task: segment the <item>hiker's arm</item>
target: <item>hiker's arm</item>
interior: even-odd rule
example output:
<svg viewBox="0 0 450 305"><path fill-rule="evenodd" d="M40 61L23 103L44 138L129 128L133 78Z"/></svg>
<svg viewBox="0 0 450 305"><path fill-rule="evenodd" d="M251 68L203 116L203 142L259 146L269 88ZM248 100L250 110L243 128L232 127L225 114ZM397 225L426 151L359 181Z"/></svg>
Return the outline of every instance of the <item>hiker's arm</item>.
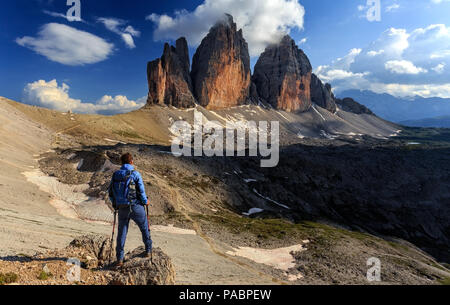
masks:
<svg viewBox="0 0 450 305"><path fill-rule="evenodd" d="M141 174L136 172L136 181L135 181L137 189L137 194L138 198L143 205L147 205L148 203L147 195L146 195L144 183Z"/></svg>

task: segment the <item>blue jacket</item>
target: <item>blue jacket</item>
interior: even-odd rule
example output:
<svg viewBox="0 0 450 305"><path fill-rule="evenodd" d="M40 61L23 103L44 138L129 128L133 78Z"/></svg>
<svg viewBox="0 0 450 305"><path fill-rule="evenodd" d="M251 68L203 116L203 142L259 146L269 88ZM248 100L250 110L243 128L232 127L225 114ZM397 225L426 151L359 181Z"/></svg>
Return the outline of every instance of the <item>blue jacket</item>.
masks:
<svg viewBox="0 0 450 305"><path fill-rule="evenodd" d="M133 171L131 175L131 177L133 180L136 186L136 192L137 198L133 199L132 200L132 204L138 204L147 205L148 201L145 189L143 180L141 175L139 172L135 171L133 166L129 164L126 164L122 166L120 170L131 171ZM111 197L111 201L113 201Z"/></svg>

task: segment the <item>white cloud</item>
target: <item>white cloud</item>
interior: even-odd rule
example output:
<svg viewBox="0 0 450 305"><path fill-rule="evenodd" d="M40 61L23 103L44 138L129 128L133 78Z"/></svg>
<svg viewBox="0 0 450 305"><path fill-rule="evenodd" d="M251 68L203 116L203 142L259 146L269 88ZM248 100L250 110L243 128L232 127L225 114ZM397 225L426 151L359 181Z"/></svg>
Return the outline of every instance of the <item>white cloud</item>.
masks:
<svg viewBox="0 0 450 305"><path fill-rule="evenodd" d="M76 113L101 114L112 114L129 112L143 107L146 103L147 97L140 98L136 101L129 100L126 96L119 95L114 97L107 95L104 96L95 103L85 103L78 99L71 98L69 95L69 91L70 87L67 84L63 83L59 86L56 80L52 80L48 82L44 80L39 80L35 82L27 84L24 89L22 102L29 104L64 112L71 111Z"/></svg>
<svg viewBox="0 0 450 305"><path fill-rule="evenodd" d="M81 17L72 17L68 18L66 14L58 13L59 12L54 12L46 10L43 11L43 12L48 15L49 15L53 17L66 19L68 21L72 22L74 21L86 23L85 22Z"/></svg>
<svg viewBox="0 0 450 305"><path fill-rule="evenodd" d="M402 74L413 74L425 73L429 72L425 69L418 67L415 66L412 62L405 60L390 60L392 61L387 61L385 64L385 69L393 73Z"/></svg>
<svg viewBox="0 0 450 305"><path fill-rule="evenodd" d="M121 36L122 40L124 41L128 48L133 49L136 47L134 40L134 37L140 37L140 32L129 25L124 29L126 22L122 20L114 18L101 18L97 19L98 22L103 23L106 28L112 32L117 34Z"/></svg>
<svg viewBox="0 0 450 305"><path fill-rule="evenodd" d="M387 6L385 10L387 12L392 12L400 8L400 5L398 3L394 3L394 4Z"/></svg>
<svg viewBox="0 0 450 305"><path fill-rule="evenodd" d="M372 57L383 54L384 52L384 50L375 51L371 50L373 51L369 51L368 50L367 55Z"/></svg>
<svg viewBox="0 0 450 305"><path fill-rule="evenodd" d="M103 39L90 33L78 30L72 27L66 25L55 23L50 23L43 26L39 32L37 37L30 37L26 36L21 38L17 38L16 41L21 46L29 48L37 53L46 57L50 60L56 62L66 65L74 66L97 63L106 59L113 51L114 45L109 43Z"/></svg>
<svg viewBox="0 0 450 305"><path fill-rule="evenodd" d="M176 39L182 36L186 37L191 46L198 46L211 27L227 13L232 15L238 27L243 29L243 33L245 38L249 44L250 56L259 56L269 44L277 42L283 36L289 33L293 29L303 29L305 11L303 6L296 0L206 0L192 12L184 10L176 11L173 17L165 14L161 15L153 14L147 16L147 20L154 22L156 26L154 33L154 40Z"/></svg>
<svg viewBox="0 0 450 305"><path fill-rule="evenodd" d="M445 69L450 63L450 28L442 24L437 24L409 31L402 29L391 28L381 34L380 37L363 49L353 49L345 56L334 61L328 65L323 65L316 69L317 75L333 85L337 94L341 91L351 89L371 90L380 93L384 92L398 96L409 96L413 95L450 97L450 69Z"/></svg>
<svg viewBox="0 0 450 305"><path fill-rule="evenodd" d="M394 83L390 84L378 83L374 83L369 85L366 89L370 90L377 93L387 93L395 96L406 97L411 97L416 95L426 97L433 97L450 98L450 84L400 84Z"/></svg>
<svg viewBox="0 0 450 305"><path fill-rule="evenodd" d="M370 72L360 73L351 73L353 72L337 69L333 69L335 70L328 70L323 72L325 73L320 73L320 69L319 72L319 76L323 81L328 82L332 80L344 80L354 78L361 78L365 76L370 74Z"/></svg>
<svg viewBox="0 0 450 305"><path fill-rule="evenodd" d="M450 50L440 50L442 51L435 52L430 55L430 59L437 59L441 58L450 57Z"/></svg>
<svg viewBox="0 0 450 305"><path fill-rule="evenodd" d="M437 67L432 68L432 70L439 74L442 74L444 71L446 65L445 63L441 63L436 66Z"/></svg>
<svg viewBox="0 0 450 305"><path fill-rule="evenodd" d="M299 46L306 43L308 39L306 38L302 38L304 39L301 39L298 43Z"/></svg>

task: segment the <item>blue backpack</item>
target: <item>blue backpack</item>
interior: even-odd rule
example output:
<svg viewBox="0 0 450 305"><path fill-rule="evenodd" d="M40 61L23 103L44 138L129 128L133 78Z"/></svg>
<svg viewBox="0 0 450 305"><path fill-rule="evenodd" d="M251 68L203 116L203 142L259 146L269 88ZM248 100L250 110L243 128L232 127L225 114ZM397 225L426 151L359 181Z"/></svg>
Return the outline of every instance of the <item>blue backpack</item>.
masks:
<svg viewBox="0 0 450 305"><path fill-rule="evenodd" d="M134 181L132 177L134 171L120 170L115 172L112 179L111 184L109 187L109 196L111 199L114 208L117 209L125 207L129 207L137 198L136 193L136 186Z"/></svg>

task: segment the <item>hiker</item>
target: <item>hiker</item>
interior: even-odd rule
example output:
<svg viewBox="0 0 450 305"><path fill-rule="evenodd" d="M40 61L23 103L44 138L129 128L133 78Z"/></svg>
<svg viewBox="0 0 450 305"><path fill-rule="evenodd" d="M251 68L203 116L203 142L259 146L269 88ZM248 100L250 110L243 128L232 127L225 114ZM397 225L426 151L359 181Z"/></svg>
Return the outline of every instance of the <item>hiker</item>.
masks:
<svg viewBox="0 0 450 305"><path fill-rule="evenodd" d="M134 170L133 156L129 153L125 153L121 158L122 168L113 174L112 180L109 189L109 196L115 211L115 217L118 213L118 232L116 250L117 260L116 267L123 267L124 257L124 248L128 231L130 219L134 221L138 226L142 234L142 238L145 245L145 251L142 256L151 258L152 254L152 241L150 233L150 229L148 219L148 200L146 194L142 177L140 173ZM114 237L114 229L113 234Z"/></svg>

